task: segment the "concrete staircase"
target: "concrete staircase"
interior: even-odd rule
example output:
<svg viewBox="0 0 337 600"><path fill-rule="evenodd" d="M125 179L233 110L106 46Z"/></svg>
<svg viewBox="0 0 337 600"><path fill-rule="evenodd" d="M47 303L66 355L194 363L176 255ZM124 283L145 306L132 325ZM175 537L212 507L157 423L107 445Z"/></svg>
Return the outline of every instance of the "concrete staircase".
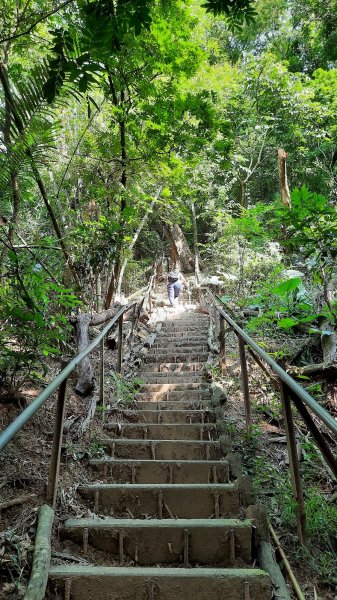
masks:
<svg viewBox="0 0 337 600"><path fill-rule="evenodd" d="M90 460L92 482L81 486L78 490L97 517L69 519L61 532L63 539L72 543L79 555L90 559L91 565L51 565L47 598L64 598L68 600L184 600L192 598L196 600L268 600L273 597L269 575L254 567L252 548L252 522L244 516L244 496L240 487L240 479L233 478L230 465L223 457L221 444L217 438L217 426L208 388L201 372L208 356L207 341L208 316L185 312L181 317L165 321L156 343L146 358L140 377L145 381L137 397L137 409L125 411L122 428L113 423L108 426L112 439L100 442L106 452L106 458Z"/></svg>

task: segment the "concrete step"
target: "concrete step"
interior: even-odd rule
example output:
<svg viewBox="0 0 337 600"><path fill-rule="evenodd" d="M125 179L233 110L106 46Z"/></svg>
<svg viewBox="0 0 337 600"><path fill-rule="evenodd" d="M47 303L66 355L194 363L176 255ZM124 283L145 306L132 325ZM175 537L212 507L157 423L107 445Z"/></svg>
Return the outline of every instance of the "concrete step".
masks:
<svg viewBox="0 0 337 600"><path fill-rule="evenodd" d="M194 334L193 332L177 332L171 333L161 333L156 337L155 343L160 341L169 342L180 342L178 343L184 342L199 343L203 344L203 343L207 342L207 335Z"/></svg>
<svg viewBox="0 0 337 600"><path fill-rule="evenodd" d="M205 313L196 312L194 311L189 311L191 312L187 312L169 315L169 319L163 322L178 321L204 321L202 320L208 321L209 319L209 315Z"/></svg>
<svg viewBox="0 0 337 600"><path fill-rule="evenodd" d="M143 460L208 460L218 460L222 458L220 446L219 442L215 441L166 440L158 440L116 439L108 440L98 440L97 444L106 449L112 458L134 459L136 457Z"/></svg>
<svg viewBox="0 0 337 600"><path fill-rule="evenodd" d="M200 381L196 382L179 382L169 383L163 382L157 383L149 382L142 384L139 389L140 392L159 392L178 391L201 390L208 390L209 388L208 384L204 381Z"/></svg>
<svg viewBox="0 0 337 600"><path fill-rule="evenodd" d="M143 373L141 378L145 385L159 384L162 385L168 384L169 385L174 384L179 385L182 383L189 383L191 384L196 383L204 385L208 383L205 378L202 374L198 375L189 371L179 371L175 373L155 373L153 370L148 373Z"/></svg>
<svg viewBox="0 0 337 600"><path fill-rule="evenodd" d="M207 343L190 344L183 345L181 344L160 342L151 346L151 350L147 356L152 355L159 354L160 356L167 355L168 359L172 356L178 354L187 353L190 355L210 354L210 350Z"/></svg>
<svg viewBox="0 0 337 600"><path fill-rule="evenodd" d="M248 520L228 519L156 519L146 520L142 519L86 518L74 518L67 520L61 531L61 537L82 546L85 555L88 550L88 545L109 554L116 565L122 566L132 561L135 565L152 566L158 565L211 566L241 566L249 564L251 560L252 523Z"/></svg>
<svg viewBox="0 0 337 600"><path fill-rule="evenodd" d="M208 352L191 351L186 349L186 352L169 352L161 353L157 351L150 351L144 359L144 363L165 363L170 362L174 363L181 362L207 362L208 357L210 353Z"/></svg>
<svg viewBox="0 0 337 600"><path fill-rule="evenodd" d="M265 572L257 569L193 568L121 567L99 567L76 565L51 566L49 572L50 588L56 590L54 598L61 592L64 598L71 598L71 600L125 600L170 600L222 600L226 598L233 600L269 600L272 596L272 589L269 577Z"/></svg>
<svg viewBox="0 0 337 600"><path fill-rule="evenodd" d="M153 371L154 372L165 374L172 371L177 375L181 374L182 375L194 374L201 375L201 373L205 368L204 362L194 362L188 363L184 362L180 363L175 363L165 362L160 364L148 364L145 371L139 371L139 376L143 377Z"/></svg>
<svg viewBox="0 0 337 600"><path fill-rule="evenodd" d="M174 410L211 410L209 399L198 401L188 400L158 401L155 399L150 399L152 400L138 401L136 405L140 410L155 410L159 411Z"/></svg>
<svg viewBox="0 0 337 600"><path fill-rule="evenodd" d="M160 400L158 401L168 400L166 401L174 400L179 401L183 400L190 401L197 401L210 400L211 397L210 390L198 389L194 389L190 390L183 391L151 392L140 392L135 395L135 401L155 401Z"/></svg>
<svg viewBox="0 0 337 600"><path fill-rule="evenodd" d="M147 424L133 423L122 424L116 423L106 423L104 428L117 438L122 438L144 440L150 439L153 440L212 440L216 439L217 431L215 423L210 424L206 423L203 424L195 423L188 424L184 423L151 423Z"/></svg>
<svg viewBox="0 0 337 600"><path fill-rule="evenodd" d="M166 321L162 329L162 333L168 334L166 333L172 334L177 332L183 334L187 332L191 332L193 334L207 337L208 331L208 325L206 324L187 323L171 322L168 324Z"/></svg>
<svg viewBox="0 0 337 600"><path fill-rule="evenodd" d="M96 473L98 477L102 477L106 482L115 483L156 483L154 484L167 483L175 484L184 483L229 483L229 464L226 460L214 461L164 460L129 460L110 458L112 459L90 459L89 464L93 475Z"/></svg>
<svg viewBox="0 0 337 600"><path fill-rule="evenodd" d="M196 323L201 324L208 324L209 322L209 316L207 315L201 316L203 315L194 315L190 314L192 315L170 315L170 318L166 319L167 320L162 321L163 325L169 324L173 324L177 323L182 324Z"/></svg>
<svg viewBox="0 0 337 600"><path fill-rule="evenodd" d="M190 324L207 325L209 322L209 316L207 315L201 317L189 316L183 316L185 317L177 316L173 316L172 314L172 318L167 319L163 321L162 322L163 326L167 325L182 324Z"/></svg>
<svg viewBox="0 0 337 600"><path fill-rule="evenodd" d="M213 423L215 419L214 415L212 411L202 410L156 410L152 409L148 410L135 410L123 411L122 417L124 421L132 423L132 422L143 423L209 423Z"/></svg>
<svg viewBox="0 0 337 600"><path fill-rule="evenodd" d="M106 514L119 518L125 517L138 518L146 518L158 516L160 518L203 519L229 517L234 518L239 517L240 509L238 488L236 484L137 484L97 484L83 485L78 488L79 493L90 502L91 509L97 514Z"/></svg>
<svg viewBox="0 0 337 600"><path fill-rule="evenodd" d="M202 347L208 349L207 343L207 339L197 339L193 338L192 340L189 338L183 339L179 339L174 336L172 339L165 338L159 337L155 342L151 348L169 348L174 350L176 348L193 348L193 349L197 348L202 349ZM202 351L205 352L205 350Z"/></svg>

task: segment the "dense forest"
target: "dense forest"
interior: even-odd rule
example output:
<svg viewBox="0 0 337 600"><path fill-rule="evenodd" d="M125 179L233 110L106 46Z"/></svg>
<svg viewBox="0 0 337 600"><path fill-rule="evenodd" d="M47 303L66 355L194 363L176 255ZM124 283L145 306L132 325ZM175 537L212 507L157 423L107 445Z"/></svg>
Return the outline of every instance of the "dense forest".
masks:
<svg viewBox="0 0 337 600"><path fill-rule="evenodd" d="M0 15L0 368L1 401L21 402L29 385L43 386L53 377L56 362L76 352L74 327L104 324L135 291L145 287L157 261L190 275L194 294L202 284L210 284L229 309L255 338L335 416L336 412L337 334L337 0L86 0L3 0ZM324 580L336 584L331 553ZM329 519L336 524L336 511L329 505ZM79 391L84 395L91 391L89 384Z"/></svg>

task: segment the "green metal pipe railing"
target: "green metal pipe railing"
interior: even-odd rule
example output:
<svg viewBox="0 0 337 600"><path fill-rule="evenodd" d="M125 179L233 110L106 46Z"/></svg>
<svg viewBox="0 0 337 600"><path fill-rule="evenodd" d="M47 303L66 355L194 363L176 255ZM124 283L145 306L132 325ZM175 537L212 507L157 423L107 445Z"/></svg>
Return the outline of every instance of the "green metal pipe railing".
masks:
<svg viewBox="0 0 337 600"><path fill-rule="evenodd" d="M253 349L258 356L265 361L278 376L292 391L297 397L301 399L314 414L321 419L331 432L337 437L337 423L331 414L318 403L311 395L306 392L304 388L300 385L279 365L276 362L271 356L258 346L248 334L218 305L216 305L218 311L233 329L246 343L249 347ZM215 298L220 301L219 298Z"/></svg>
<svg viewBox="0 0 337 600"><path fill-rule="evenodd" d="M38 397L33 400L22 412L0 435L0 453L13 438L27 423L30 419L44 403L58 388L68 377L88 354L101 342L112 327L120 318L123 314L131 309L136 303L121 307L119 310L96 338L89 344L87 348L70 361L68 365L63 369Z"/></svg>
<svg viewBox="0 0 337 600"><path fill-rule="evenodd" d="M295 432L292 404L297 408L298 412L312 435L333 475L337 478L337 460L325 437L316 424L309 410L326 426L329 432L337 438L337 423L331 414L327 411L300 385L267 353L258 346L254 341L217 302L221 303L221 299L215 296L208 288L204 288L210 296L214 311L214 320L217 325L218 313L220 317L219 337L220 341L220 362L222 374L226 370L225 353L225 334L232 330L238 338L246 422L248 432L253 424L249 387L249 379L245 346L246 345L253 359L270 377L274 386L279 389L283 413L293 491L297 506L297 528L299 540L302 545L306 545L306 525L304 495L303 493ZM225 331L224 322L228 322L229 328ZM270 367L272 373L270 373L262 361ZM212 310L209 317L212 318Z"/></svg>

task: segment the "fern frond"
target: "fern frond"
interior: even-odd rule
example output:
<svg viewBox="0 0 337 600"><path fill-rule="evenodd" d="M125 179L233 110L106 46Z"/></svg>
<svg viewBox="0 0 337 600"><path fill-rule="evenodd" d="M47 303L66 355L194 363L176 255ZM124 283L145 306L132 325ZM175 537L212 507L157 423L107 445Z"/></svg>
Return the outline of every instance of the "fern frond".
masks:
<svg viewBox="0 0 337 600"><path fill-rule="evenodd" d="M11 95L14 109L20 121L20 128L12 117L9 134L10 148L0 153L0 195L6 194L10 185L12 172L19 174L30 169L31 162L28 158L28 152L35 162L40 165L46 164L51 151L55 149L56 143L56 135L59 125L55 120L54 111L44 98L43 87L48 77L47 64L43 64L28 81L17 83L11 82ZM1 108L0 113L0 127L4 125L5 116L5 108ZM57 102L62 105L62 98Z"/></svg>

